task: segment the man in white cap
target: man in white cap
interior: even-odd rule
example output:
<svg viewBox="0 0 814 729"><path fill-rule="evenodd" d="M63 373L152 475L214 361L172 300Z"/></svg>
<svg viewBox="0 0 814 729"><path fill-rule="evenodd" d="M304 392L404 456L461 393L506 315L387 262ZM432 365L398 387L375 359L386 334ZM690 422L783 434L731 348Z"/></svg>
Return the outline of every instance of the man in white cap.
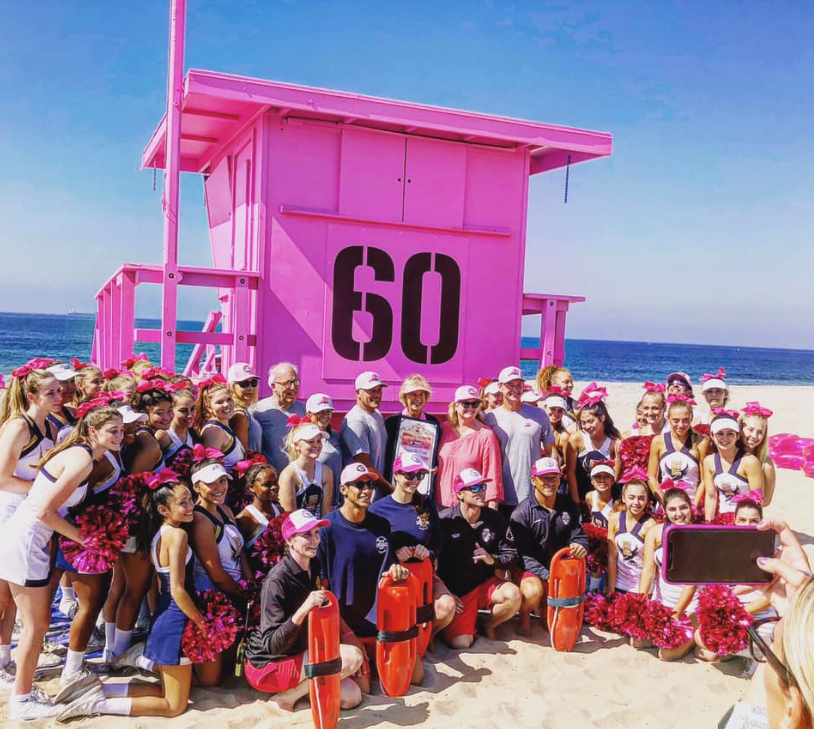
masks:
<svg viewBox="0 0 814 729"><path fill-rule="evenodd" d="M383 388L387 386L376 372L367 371L362 373L355 379L356 403L346 415L341 425L340 436L344 464L360 463L377 476L377 497L392 492L392 487L383 477L387 436L384 420L379 410L382 398Z"/></svg>
<svg viewBox="0 0 814 729"><path fill-rule="evenodd" d="M503 463L503 480L504 502L501 506L502 513L508 517L514 507L531 494L531 467L544 450L546 455L551 455L555 439L548 416L541 408L521 402L525 383L519 367L505 367L498 376L503 402L501 406L485 416L486 423L492 428L500 443Z"/></svg>
<svg viewBox="0 0 814 729"><path fill-rule="evenodd" d="M532 477L533 493L516 507L511 516L510 526L522 566L522 572L517 570L515 576L523 596L517 632L521 635L528 635L530 630L530 613L538 608L546 595L551 559L561 549L569 547L573 557L583 557L587 555L588 540L582 528L579 507L567 496L558 492L562 475L557 459L544 457L537 460L532 466Z"/></svg>
<svg viewBox="0 0 814 729"><path fill-rule="evenodd" d="M297 400L300 384L297 368L292 362L280 362L270 367L268 383L272 390L271 396L260 400L254 408L254 417L262 426L262 451L279 474L289 463L289 457L283 444L288 433L287 419L294 414L303 417L305 413L305 406Z"/></svg>
<svg viewBox="0 0 814 729"><path fill-rule="evenodd" d="M307 399L305 407L306 411L306 416L313 424L318 426L328 437L323 439L323 445L318 460L330 468L335 480L341 472L343 464L340 441L338 433L332 429L331 422L334 409L332 398L324 393L314 393ZM333 490L333 506L338 506L342 500L337 483Z"/></svg>

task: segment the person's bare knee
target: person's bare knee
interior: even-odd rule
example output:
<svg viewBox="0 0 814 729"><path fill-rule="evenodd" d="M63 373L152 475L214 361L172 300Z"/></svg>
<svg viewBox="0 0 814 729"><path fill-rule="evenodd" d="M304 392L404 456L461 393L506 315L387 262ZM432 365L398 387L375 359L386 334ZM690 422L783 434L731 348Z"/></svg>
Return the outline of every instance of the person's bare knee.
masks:
<svg viewBox="0 0 814 729"><path fill-rule="evenodd" d="M451 594L445 594L438 597L435 601L435 622L446 625L454 618L456 606L455 600Z"/></svg>
<svg viewBox="0 0 814 729"><path fill-rule="evenodd" d="M347 644L340 644L340 655L342 662L341 672L343 676L348 676L357 673L361 668L364 661L364 657L361 650L355 646Z"/></svg>
<svg viewBox="0 0 814 729"><path fill-rule="evenodd" d="M354 708L360 704L362 700L362 692L358 685L353 680L347 679L342 679L340 686L340 709L349 709Z"/></svg>
<svg viewBox="0 0 814 729"><path fill-rule="evenodd" d="M448 642L449 646L454 649L466 649L470 648L474 641L474 635L461 635L450 639Z"/></svg>

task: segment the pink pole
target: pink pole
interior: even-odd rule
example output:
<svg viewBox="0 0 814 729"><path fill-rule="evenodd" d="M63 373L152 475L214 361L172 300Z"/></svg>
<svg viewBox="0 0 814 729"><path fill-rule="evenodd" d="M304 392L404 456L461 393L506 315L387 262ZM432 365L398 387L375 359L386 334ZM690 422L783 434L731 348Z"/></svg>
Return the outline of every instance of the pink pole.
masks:
<svg viewBox="0 0 814 729"><path fill-rule="evenodd" d="M185 10L186 0L171 0L168 70L166 147L163 200L164 226L164 253L163 264L161 362L162 366L175 371L175 350L177 319L177 287L179 282L178 263L178 228L180 169L181 113L183 90L184 53L185 39Z"/></svg>

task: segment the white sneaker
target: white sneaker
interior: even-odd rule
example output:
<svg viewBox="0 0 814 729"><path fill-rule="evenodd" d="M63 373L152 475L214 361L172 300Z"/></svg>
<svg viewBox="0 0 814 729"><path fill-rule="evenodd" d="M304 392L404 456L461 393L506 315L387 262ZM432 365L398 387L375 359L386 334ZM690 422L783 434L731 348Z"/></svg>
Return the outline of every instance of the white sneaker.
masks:
<svg viewBox="0 0 814 729"><path fill-rule="evenodd" d="M32 697L36 699L38 702L51 705L53 702L51 698L41 687L36 684L32 684L31 690L30 692Z"/></svg>
<svg viewBox="0 0 814 729"><path fill-rule="evenodd" d="M73 618L78 610L78 601L75 599L68 599L63 597L58 605L58 611L68 618Z"/></svg>
<svg viewBox="0 0 814 729"><path fill-rule="evenodd" d="M89 671L85 671L78 674L72 674L63 682L64 675L60 679L59 685L61 689L53 701L59 704L65 704L73 701L79 697L102 686L101 680L94 674Z"/></svg>
<svg viewBox="0 0 814 729"><path fill-rule="evenodd" d="M16 672L16 667L14 663L10 663L0 669L0 690L10 690L14 687Z"/></svg>
<svg viewBox="0 0 814 729"><path fill-rule="evenodd" d="M57 715L61 707L39 701L32 695L30 698L22 702L11 700L10 705L9 718L13 720L23 721L40 719L53 717Z"/></svg>
<svg viewBox="0 0 814 729"><path fill-rule="evenodd" d="M37 669L47 669L56 667L62 665L62 659L57 655L47 652L41 652L38 658L37 665Z"/></svg>
<svg viewBox="0 0 814 729"><path fill-rule="evenodd" d="M137 668L136 663L136 659L144 654L146 644L142 642L132 645L132 646L122 653L115 657L111 664L113 669L119 669L128 667Z"/></svg>
<svg viewBox="0 0 814 729"><path fill-rule="evenodd" d="M101 686L80 696L66 705L58 708L61 709L55 714L58 722L64 722L74 717L87 716L91 716L98 712L97 708L100 702L104 700L105 694Z"/></svg>
<svg viewBox="0 0 814 729"><path fill-rule="evenodd" d="M47 638L43 640L42 647L42 651L58 656L66 655L68 649L67 645L61 644Z"/></svg>

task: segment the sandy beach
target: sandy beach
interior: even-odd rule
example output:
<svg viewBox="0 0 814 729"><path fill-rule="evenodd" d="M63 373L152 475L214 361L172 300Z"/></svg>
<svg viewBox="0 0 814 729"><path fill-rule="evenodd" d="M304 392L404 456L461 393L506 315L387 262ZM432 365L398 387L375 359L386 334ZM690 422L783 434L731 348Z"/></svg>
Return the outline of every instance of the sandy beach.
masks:
<svg viewBox="0 0 814 729"><path fill-rule="evenodd" d="M547 634L535 623L529 640L515 638L513 623L501 627L497 643L478 638L470 651L456 652L440 646L426 658L426 685L412 689L404 699L390 699L377 692L352 712L343 712L338 726L342 729L402 726L448 727L451 720L465 727L642 727L664 729L713 727L746 687L744 658L713 665L698 662L691 656L673 665L658 661L654 651L635 651L619 636L598 632L586 625L572 654L555 653L549 646ZM232 679L220 690L193 690L189 711L174 719L102 717L71 722L70 726L112 729L160 728L175 729L238 729L313 726L308 704L291 715L273 714L262 695L249 689L242 679ZM737 408L754 399L775 411L770 423L771 433L792 432L814 437L814 428L805 416L814 409L814 387L740 387L734 386L730 405ZM780 470L775 498L769 512L786 519L797 532L810 555L814 558L814 481L800 473ZM608 387L608 406L620 430L628 430L633 420L635 405L642 393L639 384L598 383ZM0 707L0 726L10 726L7 700ZM42 684L51 694L57 693L56 678ZM27 726L51 726L55 723L31 722Z"/></svg>

